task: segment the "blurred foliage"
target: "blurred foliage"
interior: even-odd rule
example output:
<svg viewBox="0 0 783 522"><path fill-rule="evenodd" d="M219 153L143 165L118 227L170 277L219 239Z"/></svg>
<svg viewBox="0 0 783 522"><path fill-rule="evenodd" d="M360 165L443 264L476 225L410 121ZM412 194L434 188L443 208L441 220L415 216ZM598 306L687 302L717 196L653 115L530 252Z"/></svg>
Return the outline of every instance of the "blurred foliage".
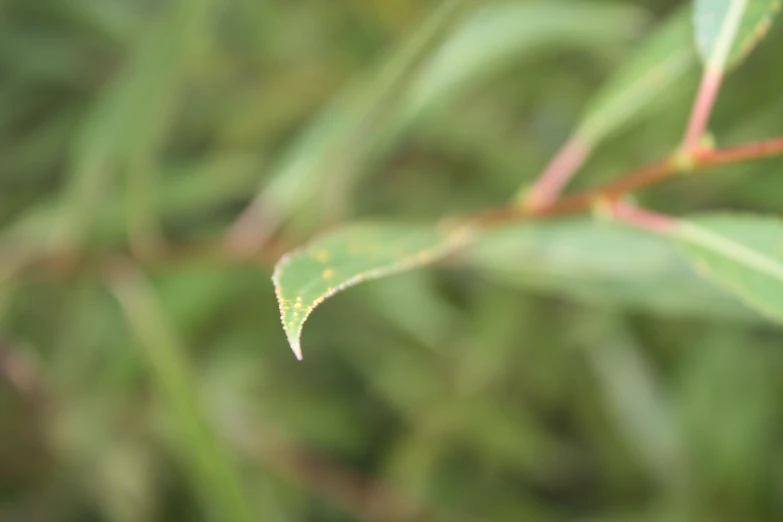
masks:
<svg viewBox="0 0 783 522"><path fill-rule="evenodd" d="M500 232L485 245L436 267L375 282L336 296L308 321L306 358L299 364L288 350L269 277L279 253L335 222L361 215L424 219L500 204L536 174L570 133L595 91L682 2L654 0L474 1L435 24L436 3L407 0L1 0L0 5L0 410L0 522L240 520L245 502L253 520L335 520L735 521L770 521L783 519L782 336L780 330L683 270L683 260L651 239L617 231L602 233L586 219ZM767 40L727 79L712 122L719 145L783 135L780 56L783 31L773 28ZM638 195L649 206L674 213L714 208L783 212L783 161L778 158L685 178ZM587 187L666 153L678 144L700 73L695 67L651 114L600 146L574 184ZM118 305L118 285L140 298ZM130 263L148 274L126 279Z"/></svg>

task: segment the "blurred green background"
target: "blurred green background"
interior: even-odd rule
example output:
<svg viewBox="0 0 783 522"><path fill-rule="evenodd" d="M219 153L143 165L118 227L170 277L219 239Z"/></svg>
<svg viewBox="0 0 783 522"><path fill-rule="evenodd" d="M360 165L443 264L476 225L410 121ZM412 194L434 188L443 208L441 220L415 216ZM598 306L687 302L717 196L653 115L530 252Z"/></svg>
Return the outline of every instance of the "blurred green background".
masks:
<svg viewBox="0 0 783 522"><path fill-rule="evenodd" d="M573 128L590 97L680 3L672 1L480 1L455 10L421 0L0 0L0 522L219 520L224 521L770 521L783 519L783 337L782 332L695 276L672 250L652 237L580 219L501 230L485 244L434 267L367 284L335 297L311 316L304 334L305 361L297 363L286 344L270 279L273 263L286 249L341 221L363 217L436 219L444 215L501 204L540 170ZM783 134L782 30L773 30L765 43L727 80L711 125L719 144L734 144ZM650 207L679 214L704 208L783 212L783 160L769 160L681 179L638 195ZM700 73L695 62L691 73L663 96L656 110L602 143L574 184L587 187L667 153L678 145Z"/></svg>

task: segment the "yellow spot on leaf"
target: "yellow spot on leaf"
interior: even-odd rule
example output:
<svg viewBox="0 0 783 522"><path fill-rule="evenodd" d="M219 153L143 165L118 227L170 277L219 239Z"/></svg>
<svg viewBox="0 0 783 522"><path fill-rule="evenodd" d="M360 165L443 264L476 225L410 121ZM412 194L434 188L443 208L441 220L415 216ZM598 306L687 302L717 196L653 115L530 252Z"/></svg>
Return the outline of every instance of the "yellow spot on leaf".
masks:
<svg viewBox="0 0 783 522"><path fill-rule="evenodd" d="M320 262L323 263L329 262L331 259L331 254L329 251L322 249L318 250L314 253L314 255L315 259Z"/></svg>
<svg viewBox="0 0 783 522"><path fill-rule="evenodd" d="M324 280L327 280L334 276L334 270L330 268L328 268L323 271L322 276Z"/></svg>

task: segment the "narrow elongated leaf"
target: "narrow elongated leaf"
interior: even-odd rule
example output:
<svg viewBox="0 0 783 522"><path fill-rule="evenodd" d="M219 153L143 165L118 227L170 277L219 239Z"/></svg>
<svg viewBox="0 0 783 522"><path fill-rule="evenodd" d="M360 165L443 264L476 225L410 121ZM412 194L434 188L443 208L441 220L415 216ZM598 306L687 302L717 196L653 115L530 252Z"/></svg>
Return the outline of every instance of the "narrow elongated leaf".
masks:
<svg viewBox="0 0 783 522"><path fill-rule="evenodd" d="M661 95L685 76L695 66L697 59L692 43L692 31L688 9L681 9L676 13L642 45L637 54L608 81L588 106L576 133L580 141L594 145L608 135L652 107L661 99Z"/></svg>
<svg viewBox="0 0 783 522"><path fill-rule="evenodd" d="M621 42L627 42L638 30L644 19L643 12L632 7L598 2L591 3L549 0L545 2L511 2L487 5L478 10L461 24L454 33L429 60L411 89L409 111L414 114L434 104L440 104L485 80L488 75L502 68L515 64L545 48L579 47L616 45Z"/></svg>
<svg viewBox="0 0 783 522"><path fill-rule="evenodd" d="M327 298L346 288L366 280L377 278L437 261L468 239L470 234L468 230L446 231L439 230L430 225L417 225L370 223L348 225L318 238L306 246L283 257L277 264L272 278L274 283L284 329L293 351L301 359L300 337L303 325L312 310Z"/></svg>
<svg viewBox="0 0 783 522"><path fill-rule="evenodd" d="M182 345L167 320L151 284L141 273L130 267L125 267L116 273L111 281L111 288L124 313L128 325L138 338L163 399L179 432L180 442L192 468L192 478L210 509L229 520L244 522L259 520L259 515L255 512L257 505L247 496L235 464L215 433L198 400L198 390L186 349Z"/></svg>
<svg viewBox="0 0 783 522"><path fill-rule="evenodd" d="M631 450L637 454L651 476L665 482L670 482L685 475L685 450L683 438L677 426L665 393L665 389L657 374L657 369L650 361L647 353L623 322L615 320L597 321L591 316L587 330L582 336L591 338L586 351L587 358L594 370L599 388L603 395L607 411Z"/></svg>
<svg viewBox="0 0 783 522"><path fill-rule="evenodd" d="M103 187L107 184L107 177L118 162L128 163L128 159L151 155L152 150L163 140L172 122L177 96L188 70L200 52L199 39L210 19L213 0L178 0L169 4L161 17L144 38L140 38L131 51L131 56L92 109L79 131L75 145L72 177L65 195L68 215L61 225L65 227L64 236L81 236L90 225L93 212L100 206ZM155 215L151 207L153 190L149 190L147 177L155 170L144 168L141 180L134 176L128 178L131 185L139 182L139 201L133 203L140 208L139 214Z"/></svg>
<svg viewBox="0 0 783 522"><path fill-rule="evenodd" d="M692 260L697 270L740 298L749 305L775 321L783 322L783 222L775 218L733 215L704 215L684 223L677 235L685 252Z"/></svg>
<svg viewBox="0 0 783 522"><path fill-rule="evenodd" d="M231 233L230 242L240 244L249 242L260 243L285 219L294 211L313 201L319 194L344 191L368 160L391 143L398 132L399 106L407 82L425 57L459 13L459 1L446 0L420 26L411 36L400 44L379 67L346 88L322 111L283 157L280 165L258 194L252 207L243 217ZM324 192L326 179L330 188Z"/></svg>
<svg viewBox="0 0 783 522"><path fill-rule="evenodd" d="M694 274L675 246L665 239L624 227L598 223L589 218L562 222L520 224L482 235L466 249L461 257L468 267L477 269L486 278L497 283L532 291L555 295L587 304L603 306L621 306L663 315L716 317L746 320L758 317L732 298Z"/></svg>
<svg viewBox="0 0 783 522"><path fill-rule="evenodd" d="M694 9L694 22L696 39L699 52L703 61L721 70L736 64L744 58L767 33L774 17L781 10L782 0L695 0Z"/></svg>
<svg viewBox="0 0 783 522"><path fill-rule="evenodd" d="M434 13L376 69L370 71L338 95L317 117L285 155L279 167L258 194L255 206L261 218L255 218L252 212L231 232L237 243L247 243L248 236L259 242L293 212L335 190L345 192L373 159L389 151L412 121L432 107L449 101L470 87L485 81L488 74L545 48L611 46L628 40L638 29L643 19L641 10L605 3L586 5L579 2L550 0L544 3L511 3L485 6L465 16L450 35L445 32L457 18L454 5L446 3ZM330 189L324 192L323 180L328 180Z"/></svg>

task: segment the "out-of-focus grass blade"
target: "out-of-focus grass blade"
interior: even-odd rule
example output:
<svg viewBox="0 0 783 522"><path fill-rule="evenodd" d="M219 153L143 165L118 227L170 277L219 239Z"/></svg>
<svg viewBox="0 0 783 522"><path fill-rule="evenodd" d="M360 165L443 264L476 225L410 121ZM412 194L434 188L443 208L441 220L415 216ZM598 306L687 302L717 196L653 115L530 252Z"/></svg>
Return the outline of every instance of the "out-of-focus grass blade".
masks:
<svg viewBox="0 0 783 522"><path fill-rule="evenodd" d="M698 462L699 477L710 489L726 487L733 497L743 499L740 504L744 513L751 513L763 500L758 483L765 481L766 466L759 465L767 460L774 444L768 435L777 426L779 409L781 354L778 341L758 343L758 337L716 324L692 340L685 356L680 358L675 381L670 389L675 400L677 417L689 448L689 462ZM692 512L678 520L692 519Z"/></svg>
<svg viewBox="0 0 783 522"><path fill-rule="evenodd" d="M47 6L48 12L59 17L68 24L72 24L82 29L93 31L118 43L123 41L130 35L143 16L144 10L141 5L131 2L96 0L74 0L67 2L49 2Z"/></svg>
<svg viewBox="0 0 783 522"><path fill-rule="evenodd" d="M186 164L160 167L161 177L155 188L157 197L151 203L155 205L154 211L161 219L175 224L199 215L217 211L223 206L240 200L255 188L257 181L257 173L262 161L253 155L239 154L222 154L213 156L207 156ZM97 240L116 242L122 237L125 229L126 211L120 207L105 207L100 209L93 237Z"/></svg>
<svg viewBox="0 0 783 522"><path fill-rule="evenodd" d="M251 250L261 243L290 213L313 200L328 185L330 193L341 192L373 153L385 144L390 144L399 116L399 104L405 85L422 60L460 13L460 1L446 0L428 17L412 35L395 50L377 71L348 88L323 111L287 153L279 167L231 232L228 239L233 248L242 251Z"/></svg>
<svg viewBox="0 0 783 522"><path fill-rule="evenodd" d="M162 168L161 182L156 186L155 213L165 219L174 221L218 209L223 205L239 200L256 186L257 173L261 160L254 155L238 154L227 154L204 157L194 162ZM53 201L45 200L30 209L12 225L6 227L0 234L0 250L5 244L9 248L14 244L17 251L20 244L39 254L46 250L50 232L57 224L59 215ZM88 239L92 242L102 244L115 244L123 240L126 229L126 212L122 206L105 205L95 211ZM214 183L219 178L220 184Z"/></svg>
<svg viewBox="0 0 783 522"><path fill-rule="evenodd" d="M697 46L702 59L708 65L719 71L737 64L744 59L767 33L774 17L781 10L782 0L695 0L694 9L694 23Z"/></svg>
<svg viewBox="0 0 783 522"><path fill-rule="evenodd" d="M63 233L65 241L72 241L82 236L91 216L99 205L111 172L118 162L125 162L154 154L156 147L163 138L170 124L182 79L205 36L212 0L178 0L171 3L148 35L139 36L127 64L118 74L92 110L78 136L73 156L72 178L66 192L66 213ZM139 189L131 192L138 196L131 203L134 215L153 216L151 191ZM152 185L152 168L135 169L128 182L146 187ZM151 161L141 161L148 168Z"/></svg>
<svg viewBox="0 0 783 522"><path fill-rule="evenodd" d="M292 212L326 193L342 197L368 160L390 147L406 126L427 107L443 101L485 78L488 71L544 47L603 45L626 41L638 29L642 16L638 9L601 3L588 6L575 2L546 2L487 6L468 16L432 57L427 56L457 16L457 6L447 3L433 13L411 37L391 57L380 73L351 86L326 108L285 157L281 166L231 233L229 243L240 251L254 250L273 229Z"/></svg>
<svg viewBox="0 0 783 522"><path fill-rule="evenodd" d="M486 5L464 21L427 63L411 89L408 111L413 115L435 104L440 104L486 79L489 74L546 48L608 46L626 42L637 33L644 17L640 10L628 6L599 2L573 2L549 0L545 2L511 2Z"/></svg>
<svg viewBox="0 0 783 522"><path fill-rule="evenodd" d="M593 99L586 109L584 116L576 131L576 139L590 147L594 146L606 137L653 107L655 102L660 101L663 94L685 76L696 65L696 54L692 44L692 37L689 13L688 9L682 9L676 13L642 45L636 55L611 78Z"/></svg>
<svg viewBox="0 0 783 522"><path fill-rule="evenodd" d="M692 218L677 229L676 235L684 251L691 259L697 270L775 322L783 322L783 222L777 218L739 215L705 215Z"/></svg>
<svg viewBox="0 0 783 522"><path fill-rule="evenodd" d="M0 147L0 154L4 159L4 173L8 179L14 178L30 183L39 182L59 165L62 160L62 151L70 137L70 133L75 123L77 115L74 111L64 111L60 114L52 114L47 122L36 129ZM7 210L10 206L5 206L6 200L10 205L16 196L6 193L0 196L0 205L3 205L3 210Z"/></svg>
<svg viewBox="0 0 783 522"><path fill-rule="evenodd" d="M18 31L6 31L0 37L0 63L12 70L16 78L71 87L84 88L90 81L89 54L83 44L66 35L40 34Z"/></svg>
<svg viewBox="0 0 783 522"><path fill-rule="evenodd" d="M421 272L413 272L402 277L397 277L393 280L381 281L367 288L367 300L370 307L374 308L389 322L430 348L435 348L447 338L453 327L458 321L458 312L436 293L428 274Z"/></svg>
<svg viewBox="0 0 783 522"><path fill-rule="evenodd" d="M185 350L167 323L150 283L135 269L129 267L116 274L111 281L111 288L121 306L130 327L139 338L149 364L180 436L179 441L187 454L183 455L194 474L192 479L216 520L230 520L236 522L249 522L257 520L252 503L243 490L243 484L234 464L211 428L199 404L197 389Z"/></svg>
<svg viewBox="0 0 783 522"><path fill-rule="evenodd" d="M671 405L654 366L643 349L622 325L613 321L595 322L591 316L588 332L580 332L580 338L593 337L587 349L587 356L592 366L607 409L628 445L645 465L651 477L662 484L677 483L686 477L686 455L684 442L676 424Z"/></svg>
<svg viewBox="0 0 783 522"><path fill-rule="evenodd" d="M620 305L666 315L710 316L747 319L753 316L732 300L694 275L676 248L664 239L621 227L583 220L564 222L520 224L483 235L464 252L466 265L480 270L486 277L499 283L558 295L581 302L616 306Z"/></svg>
<svg viewBox="0 0 783 522"><path fill-rule="evenodd" d="M344 289L369 279L373 279L432 263L446 255L466 240L469 234L469 230L443 231L429 225L418 225L371 223L349 225L315 239L306 246L283 257L276 265L273 277L284 329L291 347L297 357L301 359L300 337L303 325L312 310L327 298Z"/></svg>

